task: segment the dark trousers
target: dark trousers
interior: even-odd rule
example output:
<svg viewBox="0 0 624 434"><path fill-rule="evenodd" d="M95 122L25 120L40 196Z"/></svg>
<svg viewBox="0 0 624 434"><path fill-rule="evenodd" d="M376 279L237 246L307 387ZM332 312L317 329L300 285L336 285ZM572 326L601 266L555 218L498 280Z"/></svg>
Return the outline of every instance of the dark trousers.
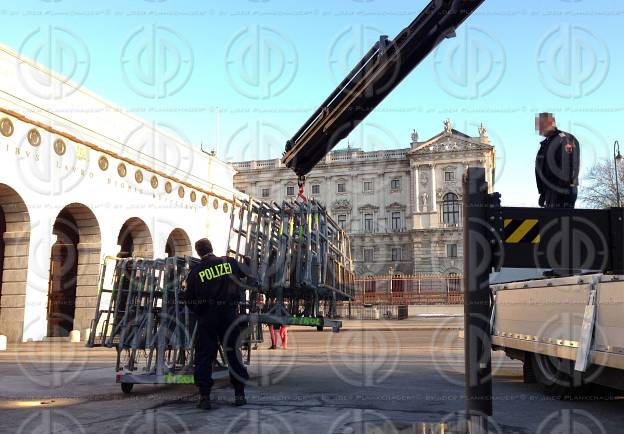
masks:
<svg viewBox="0 0 624 434"><path fill-rule="evenodd" d="M565 192L561 192L552 190L548 190L545 195L545 208L574 208L577 197L577 188L573 186L569 191Z"/></svg>
<svg viewBox="0 0 624 434"><path fill-rule="evenodd" d="M245 381L249 378L246 368L243 364L238 340L240 333L239 327L236 321L237 316L235 308L221 308L209 309L200 317L195 342L195 362L194 379L201 395L209 395L213 385L212 374L213 365L218 349L218 344L221 343L226 357L229 369L230 382L237 392L243 392Z"/></svg>

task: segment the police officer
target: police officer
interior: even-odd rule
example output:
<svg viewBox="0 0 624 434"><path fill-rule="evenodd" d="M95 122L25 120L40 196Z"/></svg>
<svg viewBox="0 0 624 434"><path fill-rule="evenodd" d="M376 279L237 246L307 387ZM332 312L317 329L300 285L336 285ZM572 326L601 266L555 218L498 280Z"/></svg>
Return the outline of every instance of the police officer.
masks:
<svg viewBox="0 0 624 434"><path fill-rule="evenodd" d="M186 302L198 318L198 326L195 341L195 364L194 379L200 393L199 409L211 409L210 394L213 385L212 370L219 343L223 346L229 369L230 381L235 391L235 406L246 405L244 390L245 381L249 378L246 368L242 363L238 341L239 331L237 320L237 307L240 296L240 278L244 276L237 261L228 257L218 257L214 255L211 242L204 237L195 243L195 248L202 260L190 270L186 280Z"/></svg>
<svg viewBox="0 0 624 434"><path fill-rule="evenodd" d="M572 134L561 131L557 128L554 116L550 113L540 113L536 118L536 129L544 138L538 151L535 164L535 171L537 187L540 195L538 203L540 207L555 208L574 208L577 195L579 166L580 160L580 149L578 141Z"/></svg>

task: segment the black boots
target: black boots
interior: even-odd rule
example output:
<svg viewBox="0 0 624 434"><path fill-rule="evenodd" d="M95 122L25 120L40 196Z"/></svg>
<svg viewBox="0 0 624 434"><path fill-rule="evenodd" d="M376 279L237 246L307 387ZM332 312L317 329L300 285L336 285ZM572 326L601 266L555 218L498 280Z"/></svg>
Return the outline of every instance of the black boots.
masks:
<svg viewBox="0 0 624 434"><path fill-rule="evenodd" d="M200 395L200 399L197 405L197 408L204 410L209 410L211 409L210 396L208 395Z"/></svg>
<svg viewBox="0 0 624 434"><path fill-rule="evenodd" d="M237 389L236 391L235 389L235 394L234 405L237 406L242 406L246 404L247 404L246 397L245 399L244 389Z"/></svg>

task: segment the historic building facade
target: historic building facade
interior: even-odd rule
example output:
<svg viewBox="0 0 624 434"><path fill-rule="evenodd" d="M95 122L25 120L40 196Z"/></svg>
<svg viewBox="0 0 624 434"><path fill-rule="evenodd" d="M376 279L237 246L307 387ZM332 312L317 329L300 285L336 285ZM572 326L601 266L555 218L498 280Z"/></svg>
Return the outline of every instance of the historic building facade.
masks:
<svg viewBox="0 0 624 434"><path fill-rule="evenodd" d="M106 256L134 256L146 258L193 254L193 241L209 235L217 253L225 254L230 215L234 196L233 181L234 170L230 165L185 144L169 133L130 114L84 89L21 57L7 48L0 47L0 289L0 334L8 336L9 341L40 340L47 336L66 336L69 330L80 330L84 336L95 313L100 266Z"/></svg>
<svg viewBox="0 0 624 434"><path fill-rule="evenodd" d="M367 152L352 148L332 151L306 178L306 195L319 200L329 208L332 215L350 234L356 272L360 275L439 273L450 275L461 274L463 266L462 231L462 175L468 166L486 168L487 181L492 189L495 163L495 152L484 126L479 127L477 136L469 136L452 128L451 121L446 119L443 131L428 140L419 141L415 131L412 135L410 147L392 150ZM295 199L298 192L295 174L277 159L234 163L237 173L234 178L234 187L248 194L263 199L279 201Z"/></svg>

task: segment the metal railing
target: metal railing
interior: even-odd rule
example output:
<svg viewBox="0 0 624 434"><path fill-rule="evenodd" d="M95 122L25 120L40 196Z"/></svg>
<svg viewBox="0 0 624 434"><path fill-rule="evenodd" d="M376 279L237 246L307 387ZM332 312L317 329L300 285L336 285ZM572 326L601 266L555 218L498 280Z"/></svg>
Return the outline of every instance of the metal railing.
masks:
<svg viewBox="0 0 624 434"><path fill-rule="evenodd" d="M357 304L386 305L447 304L463 304L464 300L463 287L463 276L459 275L427 274L417 274L419 275L383 276L374 276L355 279L355 297L353 302Z"/></svg>

